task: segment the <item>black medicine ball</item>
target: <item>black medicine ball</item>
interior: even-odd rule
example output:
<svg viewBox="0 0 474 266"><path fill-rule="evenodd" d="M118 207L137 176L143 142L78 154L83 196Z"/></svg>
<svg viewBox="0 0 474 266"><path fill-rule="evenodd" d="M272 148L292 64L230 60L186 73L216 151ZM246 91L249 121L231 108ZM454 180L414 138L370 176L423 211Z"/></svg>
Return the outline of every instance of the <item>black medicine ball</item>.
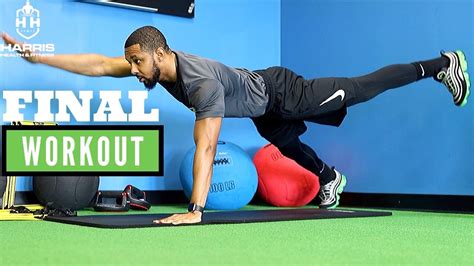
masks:
<svg viewBox="0 0 474 266"><path fill-rule="evenodd" d="M90 205L91 202L98 190L99 184L99 176L35 176L33 179L33 189L36 196L42 205L50 204L54 208L65 208L77 210L81 209Z"/></svg>

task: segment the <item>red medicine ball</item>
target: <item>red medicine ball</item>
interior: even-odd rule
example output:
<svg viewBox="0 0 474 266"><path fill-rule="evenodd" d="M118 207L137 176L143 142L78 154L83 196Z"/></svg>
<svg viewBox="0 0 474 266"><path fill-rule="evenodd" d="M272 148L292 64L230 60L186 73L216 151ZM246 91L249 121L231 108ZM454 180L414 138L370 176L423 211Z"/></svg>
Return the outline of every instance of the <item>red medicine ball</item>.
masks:
<svg viewBox="0 0 474 266"><path fill-rule="evenodd" d="M320 188L318 176L307 170L292 160L284 156L274 145L268 144L259 150L255 155L253 160L257 170L258 176L258 185L257 194L266 202L275 206L288 207L296 207L305 205L315 198Z"/></svg>

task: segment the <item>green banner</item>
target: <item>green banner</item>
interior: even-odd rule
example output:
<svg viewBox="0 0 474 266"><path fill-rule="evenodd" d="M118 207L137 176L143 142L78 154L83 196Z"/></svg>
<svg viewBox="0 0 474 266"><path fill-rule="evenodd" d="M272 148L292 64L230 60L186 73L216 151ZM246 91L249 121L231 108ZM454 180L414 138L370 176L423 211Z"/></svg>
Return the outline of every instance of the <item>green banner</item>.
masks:
<svg viewBox="0 0 474 266"><path fill-rule="evenodd" d="M26 125L21 128L9 127L5 132L6 147L4 157L6 164L6 173L30 173L34 174L45 173L96 173L100 175L131 175L143 173L161 175L162 171L161 166L162 157L161 130L153 129L146 129L121 127L120 129L112 127L87 128L62 126L47 126L31 128Z"/></svg>

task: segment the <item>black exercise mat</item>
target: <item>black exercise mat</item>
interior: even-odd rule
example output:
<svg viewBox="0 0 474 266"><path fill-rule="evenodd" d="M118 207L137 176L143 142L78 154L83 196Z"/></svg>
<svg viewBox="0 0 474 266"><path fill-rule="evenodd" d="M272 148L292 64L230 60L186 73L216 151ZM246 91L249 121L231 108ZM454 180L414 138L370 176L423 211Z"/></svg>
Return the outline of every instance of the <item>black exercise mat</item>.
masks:
<svg viewBox="0 0 474 266"><path fill-rule="evenodd" d="M270 210L236 211L210 212L204 213L202 223L186 225L187 226L210 224L225 224L248 223L297 220L320 219L343 218L363 217L390 216L392 212L359 211L338 209L332 210L328 210L313 208L306 208L304 209L286 209ZM155 227L172 226L174 225L155 224L151 221L158 219L164 218L172 214L144 214L140 215L98 215L70 217L48 217L44 220L55 222L102 228L128 228Z"/></svg>

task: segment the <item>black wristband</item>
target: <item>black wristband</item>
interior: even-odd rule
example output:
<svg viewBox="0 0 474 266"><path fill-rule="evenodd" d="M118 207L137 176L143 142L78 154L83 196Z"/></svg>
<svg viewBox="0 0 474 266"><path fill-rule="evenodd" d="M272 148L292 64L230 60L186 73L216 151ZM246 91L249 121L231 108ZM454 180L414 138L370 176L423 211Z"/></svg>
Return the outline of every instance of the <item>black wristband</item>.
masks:
<svg viewBox="0 0 474 266"><path fill-rule="evenodd" d="M202 213L204 212L204 207L201 206L193 203L190 203L188 206L188 212L193 212L198 211Z"/></svg>

